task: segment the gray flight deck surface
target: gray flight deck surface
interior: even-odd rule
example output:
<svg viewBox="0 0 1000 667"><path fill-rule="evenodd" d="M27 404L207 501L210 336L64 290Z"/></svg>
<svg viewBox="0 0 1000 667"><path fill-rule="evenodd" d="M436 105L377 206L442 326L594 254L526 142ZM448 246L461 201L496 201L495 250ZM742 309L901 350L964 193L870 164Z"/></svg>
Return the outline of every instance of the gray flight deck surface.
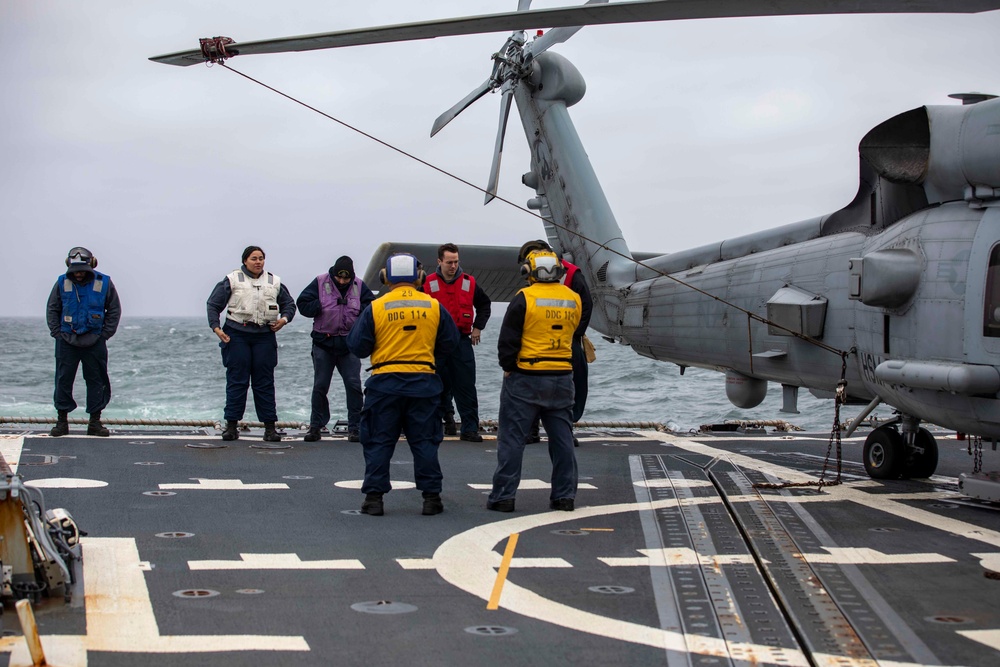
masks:
<svg viewBox="0 0 1000 667"><path fill-rule="evenodd" d="M26 481L39 480L48 508L65 507L85 532L82 588L70 604L44 598L35 611L49 664L60 665L554 665L1000 665L1000 506L960 497L955 478L973 467L965 443L940 435L940 466L932 480L872 481L860 465L863 435L843 442L843 486L773 490L752 485L766 481L816 479L829 446L824 434L712 435L675 436L639 431L580 432L580 486L575 513L548 510L549 457L545 444L527 446L516 513L486 511L486 494L495 463L495 439L477 445L449 438L441 445L445 513L422 517L420 492L408 487L387 494L385 517L358 515L364 466L360 445L338 436L310 444L289 436L279 449L262 449L259 430L224 444L211 429L114 431L111 438L83 437L77 428L63 439L6 429L0 439L6 459ZM30 664L11 601L4 606L1 664ZM392 480L412 483L411 454L402 440L393 459ZM490 610L508 540L518 536L496 610Z"/></svg>

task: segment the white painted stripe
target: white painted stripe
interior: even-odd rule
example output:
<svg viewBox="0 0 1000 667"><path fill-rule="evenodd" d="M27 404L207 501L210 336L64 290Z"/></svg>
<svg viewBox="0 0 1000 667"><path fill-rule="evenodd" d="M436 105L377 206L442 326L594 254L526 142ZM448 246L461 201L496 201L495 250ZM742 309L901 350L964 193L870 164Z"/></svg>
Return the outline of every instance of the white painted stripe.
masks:
<svg viewBox="0 0 1000 667"><path fill-rule="evenodd" d="M288 485L283 483L263 483L245 484L240 480L192 478L198 483L193 484L181 483L158 484L158 488L162 490L253 490L276 489L289 489Z"/></svg>
<svg viewBox="0 0 1000 667"><path fill-rule="evenodd" d="M0 438L0 454L14 473L17 473L18 467L23 446L23 435L2 435Z"/></svg>
<svg viewBox="0 0 1000 667"><path fill-rule="evenodd" d="M354 570L365 569L360 560L352 559L302 561L296 553L273 554L244 554L240 553L241 560L212 560L188 561L189 570L335 570L350 569Z"/></svg>
<svg viewBox="0 0 1000 667"><path fill-rule="evenodd" d="M874 565L952 563L957 562L953 559L936 553L921 553L887 554L868 548L853 548L823 547L829 554L798 554L809 563L826 564Z"/></svg>
<svg viewBox="0 0 1000 667"><path fill-rule="evenodd" d="M77 478L42 478L44 479L30 480L25 481L25 485L40 488L100 488L108 486L106 481Z"/></svg>
<svg viewBox="0 0 1000 667"><path fill-rule="evenodd" d="M694 488L713 487L712 483L707 480L688 479L684 478L676 479L649 479L633 482L634 486L645 488Z"/></svg>
<svg viewBox="0 0 1000 667"><path fill-rule="evenodd" d="M1000 573L1000 553L973 553L972 556L976 558L980 559L982 567L986 570L993 572Z"/></svg>
<svg viewBox="0 0 1000 667"><path fill-rule="evenodd" d="M363 484L363 480L347 480L334 483L335 487L354 490L360 490ZM393 490L403 490L415 488L415 482L391 480L390 485Z"/></svg>
<svg viewBox="0 0 1000 667"><path fill-rule="evenodd" d="M716 566L714 565L753 564L754 560L749 554L704 556L689 548L678 548L668 549L638 549L644 555L640 557L602 557L597 560L613 567L685 566L698 565Z"/></svg>
<svg viewBox="0 0 1000 667"><path fill-rule="evenodd" d="M517 490L547 490L551 488L550 483L537 479L527 479L520 482ZM494 487L490 484L471 483L467 485L474 490L490 490ZM585 490L596 490L596 487L588 483L579 483L577 488Z"/></svg>
<svg viewBox="0 0 1000 667"><path fill-rule="evenodd" d="M985 645L993 649L1000 651L1000 630L984 630L958 631L957 634Z"/></svg>
<svg viewBox="0 0 1000 667"><path fill-rule="evenodd" d="M562 558L515 558L511 560L509 567L514 568L569 568L574 567ZM412 570L430 570L435 568L433 559L423 558L425 559L395 559L403 569ZM490 559L492 568L499 568L502 560L502 555L493 551Z"/></svg>

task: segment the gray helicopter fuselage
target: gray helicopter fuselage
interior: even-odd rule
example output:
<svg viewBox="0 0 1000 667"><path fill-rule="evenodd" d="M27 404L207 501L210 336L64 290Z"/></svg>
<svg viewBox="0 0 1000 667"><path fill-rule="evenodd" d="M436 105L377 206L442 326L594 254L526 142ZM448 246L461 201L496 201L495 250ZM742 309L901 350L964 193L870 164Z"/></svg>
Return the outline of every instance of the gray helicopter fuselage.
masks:
<svg viewBox="0 0 1000 667"><path fill-rule="evenodd" d="M516 88L515 98L531 151L532 167L524 182L537 190L532 204L544 217L549 241L584 272L595 301L591 327L648 358L727 372L727 392L735 404L750 408L762 399L769 381L832 398L842 374L842 352L848 352L844 374L850 400L866 403L877 397L903 412L958 431L994 438L1000 437L1000 323L1000 303L986 303L999 288L989 278L1000 251L1000 216L991 187L969 190L969 183L992 183L1000 166L1000 152L969 139L966 125L982 127L981 136L1000 126L1000 101L986 102L970 124L958 107L927 108L875 129L863 144L862 189L852 205L837 213L638 263L634 261L566 109L580 99L585 89L582 77L564 57L547 52L534 59L526 85ZM910 144L899 150L901 132ZM926 166L918 158L931 155Z"/></svg>

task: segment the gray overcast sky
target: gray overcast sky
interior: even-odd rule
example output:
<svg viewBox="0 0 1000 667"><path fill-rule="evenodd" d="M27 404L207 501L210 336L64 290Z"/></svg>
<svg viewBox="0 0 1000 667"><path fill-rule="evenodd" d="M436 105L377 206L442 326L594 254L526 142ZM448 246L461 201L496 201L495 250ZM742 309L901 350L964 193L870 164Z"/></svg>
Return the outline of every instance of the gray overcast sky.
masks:
<svg viewBox="0 0 1000 667"><path fill-rule="evenodd" d="M362 273L375 246L386 240L517 245L542 233L537 220L498 201L484 208L480 194L219 67L175 67L151 63L147 57L196 47L198 37L225 35L241 41L513 10L515 0L366 0L362 2L207 0L70 2L51 0L8 0L0 4L0 154L0 216L6 265L16 284L7 297L6 315L39 316L69 246L89 246L118 287L126 315L201 315L211 287L236 265L246 244L264 246L268 270L280 275L294 295L342 254L351 255ZM893 115L926 104L950 104L949 92L1000 92L1000 12L976 15L837 16L729 19L586 28L556 50L575 62L588 82L588 95L570 111L631 248L669 252L830 212L848 204L857 190L857 144L867 130ZM294 54L235 58L231 66L480 186L487 180L500 96L485 96L432 140L428 133L434 118L484 80L506 33ZM529 157L514 113L508 131L499 195L520 203L532 194L519 183ZM565 0L536 0L535 9L573 4Z"/></svg>

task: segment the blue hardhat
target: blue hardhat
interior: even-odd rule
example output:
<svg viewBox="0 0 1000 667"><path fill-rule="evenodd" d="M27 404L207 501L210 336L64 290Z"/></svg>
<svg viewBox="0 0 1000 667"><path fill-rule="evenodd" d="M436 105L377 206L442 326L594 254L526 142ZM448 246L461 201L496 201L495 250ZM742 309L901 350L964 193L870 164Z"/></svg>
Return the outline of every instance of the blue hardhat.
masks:
<svg viewBox="0 0 1000 667"><path fill-rule="evenodd" d="M385 268L386 283L393 284L405 282L410 283L414 283L418 282L421 265L414 255L407 253L392 254L387 260Z"/></svg>

